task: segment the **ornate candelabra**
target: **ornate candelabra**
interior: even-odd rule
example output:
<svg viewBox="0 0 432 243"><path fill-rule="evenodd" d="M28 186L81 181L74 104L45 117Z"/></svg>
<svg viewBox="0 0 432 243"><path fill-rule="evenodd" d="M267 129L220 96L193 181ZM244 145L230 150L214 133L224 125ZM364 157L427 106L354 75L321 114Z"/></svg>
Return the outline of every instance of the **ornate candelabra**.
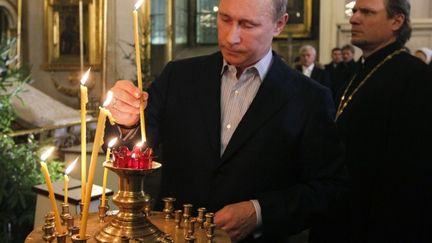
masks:
<svg viewBox="0 0 432 243"><path fill-rule="evenodd" d="M146 175L160 168L161 164L153 161L151 169L134 169L114 167L111 161L107 161L103 165L115 173L119 176L119 189L117 193L113 198L113 202L119 207L119 213L95 235L95 239L99 242L120 242L126 237L130 239L139 239L145 242L172 242L169 237L150 222L147 218L144 208L147 200L143 188L144 182Z"/></svg>
<svg viewBox="0 0 432 243"><path fill-rule="evenodd" d="M146 242L150 243L159 242L170 242L181 243L185 242L198 243L209 243L213 242L224 243L231 243L229 237L224 231L217 229L213 221L214 217L213 213L207 212L205 208L199 208L193 211L193 204L183 204L183 210L176 210L173 205L175 198L167 197L163 199L165 205L162 212L152 212L150 208L150 203L151 199L150 195L145 193L143 189L146 176L156 170L160 169L161 164L153 162L151 168L141 169L132 168L115 167L111 161L107 161L103 165L117 174L119 178L119 190L113 198L113 202L117 205L119 209L118 213L107 213L108 207L99 207L99 212L94 214L89 217L88 233L89 237L85 239L79 239L78 235L79 227L74 226L74 218L70 214L66 215L66 209L64 211L68 234L57 235L58 242L69 242L69 237L74 243L113 242ZM35 243L50 242L54 241L56 237L54 223L54 218L51 213L46 218L44 226L40 229L35 230L27 236L26 243ZM76 215L75 219L79 220L79 215Z"/></svg>

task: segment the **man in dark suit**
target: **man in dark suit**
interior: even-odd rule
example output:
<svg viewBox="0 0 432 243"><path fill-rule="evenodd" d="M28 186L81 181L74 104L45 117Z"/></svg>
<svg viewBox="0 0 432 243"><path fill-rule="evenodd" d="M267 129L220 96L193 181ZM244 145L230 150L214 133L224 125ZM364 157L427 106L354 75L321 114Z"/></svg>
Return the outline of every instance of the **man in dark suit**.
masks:
<svg viewBox="0 0 432 243"><path fill-rule="evenodd" d="M286 1L260 0L220 0L218 15L218 35L220 51L211 55L170 62L145 94L128 81L118 81L113 88L114 99L109 108L117 122L117 127L108 127L106 137L117 133L125 143L134 144L133 140L140 140L139 131L135 127L139 120L139 109L140 99L148 103L145 112L148 144L159 151L162 164L161 195L176 197L176 207L188 202L198 206L203 206L215 212L215 223L229 234L233 241L256 242L285 242L286 237L301 231L309 226L312 217L325 209L344 187L346 176L341 156L341 146L334 127L334 110L329 91L287 66L271 49L272 38L282 31L288 18L286 12Z"/></svg>
<svg viewBox="0 0 432 243"><path fill-rule="evenodd" d="M324 66L326 71L330 72L336 69L337 65L342 62L342 52L341 48L337 47L336 47L332 49L331 54L332 61Z"/></svg>
<svg viewBox="0 0 432 243"><path fill-rule="evenodd" d="M300 60L299 63L300 64L297 68L297 70L301 72L306 76L326 87L330 88L331 86L330 80L329 73L322 69L318 67L317 66L315 62L316 58L316 50L313 46L309 45L305 45L300 48L299 53Z"/></svg>
<svg viewBox="0 0 432 243"><path fill-rule="evenodd" d="M343 61L339 63L334 73L334 77L332 80L332 89L336 105L339 101L343 89L353 76L357 69L357 65L354 59L355 50L353 45L348 44L341 47Z"/></svg>
<svg viewBox="0 0 432 243"><path fill-rule="evenodd" d="M332 49L331 54L332 61L324 66L324 69L328 72L330 77L330 81L332 84L333 85L335 77L336 77L336 72L338 64L342 62L342 50L338 47L336 47Z"/></svg>
<svg viewBox="0 0 432 243"><path fill-rule="evenodd" d="M360 68L353 79L349 81L343 91L343 97L339 103L336 116L338 129L346 146L346 159L352 186L350 191L333 205L334 210L327 213L327 217L319 217L323 221L311 231L313 242L349 243L356 242L405 243L409 242L418 243L432 242L432 235L430 229L432 222L432 160L430 155L432 131L432 101L430 97L432 90L431 72L427 65L406 52L404 45L411 35L410 18L410 5L408 0L357 0L350 21L352 28L352 43L362 49L363 55L358 64Z"/></svg>

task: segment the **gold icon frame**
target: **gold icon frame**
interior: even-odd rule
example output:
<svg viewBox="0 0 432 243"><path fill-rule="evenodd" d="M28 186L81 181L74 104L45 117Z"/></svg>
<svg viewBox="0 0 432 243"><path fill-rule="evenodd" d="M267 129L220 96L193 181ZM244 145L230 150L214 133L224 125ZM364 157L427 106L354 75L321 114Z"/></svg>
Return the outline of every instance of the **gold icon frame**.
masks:
<svg viewBox="0 0 432 243"><path fill-rule="evenodd" d="M84 62L84 66L91 66L95 69L99 69L101 65L102 54L103 22L103 0L81 0L83 5L83 20L80 24L79 17L79 4L80 0L44 0L44 32L45 62L42 66L43 69L49 71L59 71L76 70L80 68L80 58L79 25L83 24Z"/></svg>

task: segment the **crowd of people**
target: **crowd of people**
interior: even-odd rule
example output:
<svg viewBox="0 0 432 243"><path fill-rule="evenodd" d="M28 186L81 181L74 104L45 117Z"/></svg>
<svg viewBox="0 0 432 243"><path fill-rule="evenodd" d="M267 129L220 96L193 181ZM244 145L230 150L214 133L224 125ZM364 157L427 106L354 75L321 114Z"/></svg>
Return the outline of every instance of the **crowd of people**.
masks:
<svg viewBox="0 0 432 243"><path fill-rule="evenodd" d="M316 49L311 45L304 45L299 50L299 54L294 65L294 68L313 80L331 89L334 100L336 104L339 102L344 88L357 71L358 64L354 58L355 52L354 46L350 44L347 44L341 47L336 47L331 50L331 60L328 64L322 65L316 62ZM432 49L425 47L416 50L412 55L417 57L431 67L432 67ZM405 47L406 52L410 52L410 50Z"/></svg>
<svg viewBox="0 0 432 243"><path fill-rule="evenodd" d="M333 61L326 66L326 70L318 70L315 62L316 50L310 45L300 49L300 66L294 71L272 49L272 41L283 29L288 20L287 0L220 0L217 19L219 51L214 54L170 62L145 93L127 80L119 80L112 88L113 100L108 108L116 120L116 125L107 125L105 138L116 136L120 138L119 145L132 146L141 140L139 125L140 104L144 102L146 123L147 145L153 148L162 164L161 196L177 197L176 208L188 202L215 212L215 224L228 233L233 242L289 242L289 236L310 228L310 242L315 243L400 243L415 243L432 242L432 163L429 151L432 132L431 68L424 62L408 53L405 44L411 36L410 17L410 4L408 0L356 0L351 19L351 44L361 49L362 57L357 62L353 60L354 50L350 45L332 50Z"/></svg>

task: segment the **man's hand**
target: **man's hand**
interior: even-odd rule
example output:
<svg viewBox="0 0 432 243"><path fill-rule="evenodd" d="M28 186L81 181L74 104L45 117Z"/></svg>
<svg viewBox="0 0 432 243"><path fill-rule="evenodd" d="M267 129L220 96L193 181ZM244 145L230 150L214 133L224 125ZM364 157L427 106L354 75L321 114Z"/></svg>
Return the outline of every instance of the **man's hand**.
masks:
<svg viewBox="0 0 432 243"><path fill-rule="evenodd" d="M109 105L108 108L111 113L115 119L116 123L127 126L131 126L135 124L139 121L140 103L141 99L144 103L144 108L146 107L147 103L148 94L145 92L143 92L133 85L131 81L125 80L118 80L115 84L111 89L113 93L113 99Z"/></svg>
<svg viewBox="0 0 432 243"><path fill-rule="evenodd" d="M253 203L249 201L245 201L239 203L231 204L226 206L217 212L216 212L214 220L215 224L219 227L226 231L230 237L234 241L238 241L245 238L248 235L255 229L257 221L257 217Z"/></svg>

